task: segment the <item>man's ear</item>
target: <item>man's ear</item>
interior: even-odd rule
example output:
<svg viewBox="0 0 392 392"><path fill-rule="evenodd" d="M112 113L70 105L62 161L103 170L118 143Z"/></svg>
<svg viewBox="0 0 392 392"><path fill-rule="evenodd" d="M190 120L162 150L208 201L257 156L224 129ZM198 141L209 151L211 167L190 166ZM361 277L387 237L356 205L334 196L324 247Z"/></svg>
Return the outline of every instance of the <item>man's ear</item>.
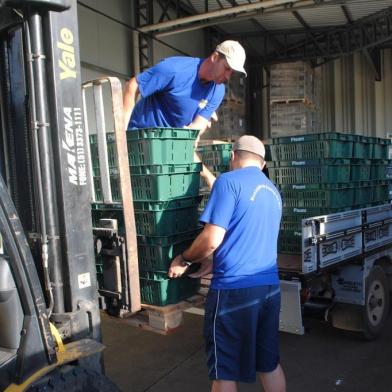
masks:
<svg viewBox="0 0 392 392"><path fill-rule="evenodd" d="M217 53L216 51L212 53L211 56L211 61L212 63L216 63L219 59L220 56L218 52Z"/></svg>
<svg viewBox="0 0 392 392"><path fill-rule="evenodd" d="M231 151L230 161L233 161L235 157L235 155L234 151Z"/></svg>

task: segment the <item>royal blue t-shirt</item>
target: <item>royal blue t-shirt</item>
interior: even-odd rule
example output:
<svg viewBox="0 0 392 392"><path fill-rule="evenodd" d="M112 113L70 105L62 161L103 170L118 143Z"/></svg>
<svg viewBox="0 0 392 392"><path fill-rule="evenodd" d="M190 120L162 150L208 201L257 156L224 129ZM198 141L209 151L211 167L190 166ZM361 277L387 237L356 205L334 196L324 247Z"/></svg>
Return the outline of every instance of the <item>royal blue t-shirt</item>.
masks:
<svg viewBox="0 0 392 392"><path fill-rule="evenodd" d="M139 87L141 98L136 104L132 113L128 128L165 127L181 128L191 123L197 114L209 120L212 114L219 106L224 96L225 90L224 84L217 84L213 82L203 82L199 80L198 72L203 59L188 57L172 57L165 59L136 77Z"/></svg>
<svg viewBox="0 0 392 392"><path fill-rule="evenodd" d="M201 222L213 224L227 229L222 244L214 251L213 266L213 276L211 287L215 289L226 289L243 288L261 285L278 284L279 280L277 268L277 242L282 211L282 203L280 195L276 188L258 167L252 166L239 169L220 175L215 182L208 202L200 219Z"/></svg>

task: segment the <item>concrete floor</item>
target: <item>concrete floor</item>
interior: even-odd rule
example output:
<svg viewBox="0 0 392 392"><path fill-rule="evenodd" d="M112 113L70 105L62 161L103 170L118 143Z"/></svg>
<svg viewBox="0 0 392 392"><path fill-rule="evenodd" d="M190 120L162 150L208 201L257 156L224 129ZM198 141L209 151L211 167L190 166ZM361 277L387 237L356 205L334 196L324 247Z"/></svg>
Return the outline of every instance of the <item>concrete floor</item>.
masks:
<svg viewBox="0 0 392 392"><path fill-rule="evenodd" d="M171 334L164 336L129 325L126 321L103 316L103 338L106 348L104 356L107 375L125 392L147 391L152 392L194 392L209 391L210 383L207 378L202 333L203 317L186 312L184 325ZM281 352L282 362L287 378L288 392L329 392L333 391L350 392L392 392L392 316L384 332L377 341L365 342L347 333L334 329L326 324L315 321L307 322L307 333L303 336L292 335L285 333L281 333ZM239 392L253 392L261 390L260 384L240 384Z"/></svg>

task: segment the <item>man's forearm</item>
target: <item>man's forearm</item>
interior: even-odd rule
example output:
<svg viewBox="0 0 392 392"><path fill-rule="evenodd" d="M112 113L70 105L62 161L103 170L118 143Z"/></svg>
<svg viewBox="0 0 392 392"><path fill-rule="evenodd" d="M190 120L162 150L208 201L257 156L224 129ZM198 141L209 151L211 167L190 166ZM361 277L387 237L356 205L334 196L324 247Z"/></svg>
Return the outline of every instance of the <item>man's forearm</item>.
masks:
<svg viewBox="0 0 392 392"><path fill-rule="evenodd" d="M225 234L225 230L216 226L212 227L209 225L203 229L203 230L196 238L190 247L182 253L183 258L191 262L199 262L205 259L213 253L219 246L222 242Z"/></svg>
<svg viewBox="0 0 392 392"><path fill-rule="evenodd" d="M123 117L124 125L125 129L126 129L130 120L131 115L134 108L139 91L138 84L136 78L133 78L127 82L124 90L123 99Z"/></svg>

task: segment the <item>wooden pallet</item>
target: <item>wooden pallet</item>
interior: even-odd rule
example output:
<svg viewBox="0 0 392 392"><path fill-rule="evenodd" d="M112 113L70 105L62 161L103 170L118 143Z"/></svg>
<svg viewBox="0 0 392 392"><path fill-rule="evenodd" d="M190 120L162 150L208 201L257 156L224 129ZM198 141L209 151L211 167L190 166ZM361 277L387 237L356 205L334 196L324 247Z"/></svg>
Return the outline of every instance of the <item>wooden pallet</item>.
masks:
<svg viewBox="0 0 392 392"><path fill-rule="evenodd" d="M286 98L284 99L271 99L270 102L272 104L282 104L299 103L303 103L306 105L311 106L315 104L312 102L307 98Z"/></svg>
<svg viewBox="0 0 392 392"><path fill-rule="evenodd" d="M157 306L145 304L142 304L142 310L139 312L124 319L124 322L131 325L139 327L146 330L165 335L172 332L182 325L183 321L183 312L191 308L198 308L202 307L205 301L205 294L198 294L191 297L184 301L178 302L180 303L164 306Z"/></svg>

